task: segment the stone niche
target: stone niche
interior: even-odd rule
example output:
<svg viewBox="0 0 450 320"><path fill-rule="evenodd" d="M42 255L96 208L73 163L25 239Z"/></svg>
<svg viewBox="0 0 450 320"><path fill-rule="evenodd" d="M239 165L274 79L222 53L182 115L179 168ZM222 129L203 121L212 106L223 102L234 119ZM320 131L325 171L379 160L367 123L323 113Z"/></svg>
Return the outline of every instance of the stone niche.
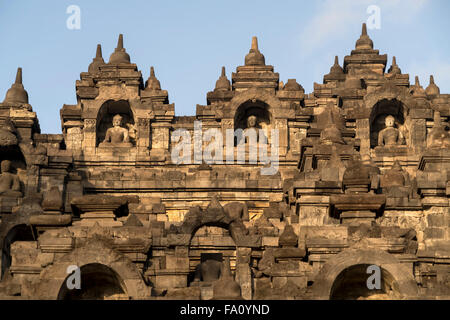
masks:
<svg viewBox="0 0 450 320"><path fill-rule="evenodd" d="M269 138L268 136L272 122L272 116L269 110L269 106L265 103L261 101L255 100L250 100L240 105L235 114L234 123L234 130L240 129L245 130L249 128L260 129L264 130L266 137ZM239 142L235 141L235 145ZM256 133L258 134L258 130Z"/></svg>
<svg viewBox="0 0 450 320"><path fill-rule="evenodd" d="M26 165L25 159L22 153L18 147L16 148L11 148L7 149L3 148L0 148L0 163L4 160L9 160L11 163L11 173L16 174L20 177L18 178L24 179L25 177Z"/></svg>
<svg viewBox="0 0 450 320"><path fill-rule="evenodd" d="M109 100L102 105L97 115L96 142L96 146L102 147L115 146L114 143L104 141L109 129L113 128L113 120L118 114L122 117L120 127L124 129L128 132L129 142L124 142L117 146L129 147L136 146L136 140L137 140L135 123L133 114L128 101L124 100L112 101L114 100Z"/></svg>
<svg viewBox="0 0 450 320"><path fill-rule="evenodd" d="M222 267L223 257L223 253L200 253L200 263L196 267L193 281L198 282L202 281L203 282L212 282L218 280L220 277Z"/></svg>
<svg viewBox="0 0 450 320"><path fill-rule="evenodd" d="M11 147L12 148L0 148L0 162L1 166L0 179L0 208L2 212L9 213L11 212L13 207L17 205L19 200L23 195L25 191L26 169L25 159L19 149Z"/></svg>
<svg viewBox="0 0 450 320"><path fill-rule="evenodd" d="M375 104L372 110L370 118L370 145L372 149L380 145L379 138L380 132L385 131L384 135L386 136L395 134L400 133L397 141L395 145L406 145L405 118L405 109L402 103L395 99L390 100L384 99ZM392 116L394 119L393 129L388 129L393 131L388 133L385 129L387 128L385 122L387 117Z"/></svg>

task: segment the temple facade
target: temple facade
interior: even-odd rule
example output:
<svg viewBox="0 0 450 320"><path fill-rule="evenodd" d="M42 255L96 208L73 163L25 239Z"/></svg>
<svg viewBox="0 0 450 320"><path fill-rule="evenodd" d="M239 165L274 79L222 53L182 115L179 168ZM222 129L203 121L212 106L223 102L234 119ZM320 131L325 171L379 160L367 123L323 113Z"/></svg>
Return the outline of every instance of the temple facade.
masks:
<svg viewBox="0 0 450 320"><path fill-rule="evenodd" d="M294 78L284 83L260 51L255 36L242 66L238 66L229 79L224 68L212 91L206 94L206 105L196 105L196 116L178 116L153 67L146 82L124 48L122 34L108 62L103 59L100 44L92 62L76 82L77 105L62 105L60 112L62 134L42 134L22 81L22 68L18 69L16 78L0 106L0 235L1 263L0 298L5 299L344 299L450 299L450 94L441 94L432 76L426 88L401 70L394 56L388 67L388 56L376 50L363 23L362 32L353 50L340 63L337 56L322 84L314 83L314 91L308 94ZM205 150L211 147L207 132L222 133L223 143L214 145L214 162L204 158ZM252 161L251 148L268 153L271 162ZM183 161L173 162L181 142L190 139L193 143L185 143L180 154ZM260 134L253 142L249 133L254 129ZM276 169L268 174L261 170L269 166ZM230 132L233 143L224 143Z"/></svg>

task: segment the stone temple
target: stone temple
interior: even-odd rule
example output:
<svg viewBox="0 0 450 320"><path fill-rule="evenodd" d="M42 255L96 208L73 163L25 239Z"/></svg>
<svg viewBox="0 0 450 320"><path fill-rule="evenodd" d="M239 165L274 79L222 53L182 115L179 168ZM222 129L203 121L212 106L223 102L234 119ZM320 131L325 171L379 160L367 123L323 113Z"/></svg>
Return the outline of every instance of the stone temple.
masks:
<svg viewBox="0 0 450 320"><path fill-rule="evenodd" d="M100 44L95 57L76 82L77 105L63 105L60 111L62 134L42 134L22 81L22 68L18 69L16 78L0 106L0 231L1 265L0 298L5 299L433 299L450 299L450 136L448 131L450 116L450 94L441 94L432 76L426 88L401 70L394 56L388 67L388 56L376 51L364 25L353 50L341 62L336 58L322 84L314 83L314 91L308 94L294 78L283 83L259 49L255 37L242 65L228 79L224 67L213 91L206 93L206 105L196 105L196 116L176 116L174 106L153 68L146 82L124 48L122 34L108 62L103 59ZM193 161L174 164L170 155L176 144L172 134L182 128L195 136L194 124L201 121L202 131L259 128L268 135L254 143L244 138L245 161L217 162ZM274 128L278 133L278 148L268 153L278 153L276 173L268 175L261 174L262 163L251 163L248 159L250 146L271 145ZM237 144L224 146L224 153L236 154Z"/></svg>

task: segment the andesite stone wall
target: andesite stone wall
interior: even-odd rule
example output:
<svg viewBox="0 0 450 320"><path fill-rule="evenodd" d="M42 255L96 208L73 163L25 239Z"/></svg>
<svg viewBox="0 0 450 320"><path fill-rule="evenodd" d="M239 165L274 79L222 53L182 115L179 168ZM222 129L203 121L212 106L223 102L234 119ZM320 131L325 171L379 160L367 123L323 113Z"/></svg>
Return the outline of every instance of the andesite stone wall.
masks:
<svg viewBox="0 0 450 320"><path fill-rule="evenodd" d="M0 297L4 299L404 299L450 299L450 293L450 94L441 94L432 77L426 88L401 71L394 57L388 69L387 55L375 50L364 25L354 48L340 65L337 56L322 84L314 83L314 92L307 94L294 78L282 83L273 66L267 64L254 37L243 66L238 66L229 81L224 68L212 91L207 93L206 105L197 105L195 116L176 116L174 105L156 77L153 66L147 82L124 49L122 34L108 62L103 59L100 44L92 62L76 83L77 105L63 105L60 111L62 134L42 134L22 82L22 68L0 106L0 228L1 268ZM223 146L224 163L196 161L194 155L200 150L191 145L192 161L174 164L171 155L177 144L173 133L184 128L194 139L196 121L201 121L203 134L209 129L217 129L225 137L227 129L263 129L264 135L253 142L245 137L245 163L237 162L238 144ZM269 175L260 173L265 164L249 162L249 147L267 145L269 154L276 154L270 147L275 140L274 129L278 134L276 172ZM367 268L374 265L380 268L381 287L369 290ZM78 266L81 277L81 289L68 289L69 266ZM225 162L225 154L235 155L233 162Z"/></svg>

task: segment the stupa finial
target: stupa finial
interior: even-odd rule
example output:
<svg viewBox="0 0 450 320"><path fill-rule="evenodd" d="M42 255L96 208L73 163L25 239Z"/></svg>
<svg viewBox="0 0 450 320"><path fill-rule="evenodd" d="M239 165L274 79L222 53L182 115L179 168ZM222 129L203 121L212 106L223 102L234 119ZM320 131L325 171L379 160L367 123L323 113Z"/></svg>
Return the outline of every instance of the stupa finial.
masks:
<svg viewBox="0 0 450 320"><path fill-rule="evenodd" d="M18 84L22 84L22 68L20 67L18 67L16 75L15 83Z"/></svg>
<svg viewBox="0 0 450 320"><path fill-rule="evenodd" d="M259 51L258 46L258 41L256 36L253 36L252 39L251 49L257 51Z"/></svg>
<svg viewBox="0 0 450 320"><path fill-rule="evenodd" d="M119 34L118 42L117 47L119 49L123 49L123 34Z"/></svg>
<svg viewBox="0 0 450 320"><path fill-rule="evenodd" d="M361 35L363 36L367 36L367 28L366 23L363 23L362 26L362 31Z"/></svg>
<svg viewBox="0 0 450 320"><path fill-rule="evenodd" d="M96 58L102 58L102 51L101 44L97 44L96 54Z"/></svg>

